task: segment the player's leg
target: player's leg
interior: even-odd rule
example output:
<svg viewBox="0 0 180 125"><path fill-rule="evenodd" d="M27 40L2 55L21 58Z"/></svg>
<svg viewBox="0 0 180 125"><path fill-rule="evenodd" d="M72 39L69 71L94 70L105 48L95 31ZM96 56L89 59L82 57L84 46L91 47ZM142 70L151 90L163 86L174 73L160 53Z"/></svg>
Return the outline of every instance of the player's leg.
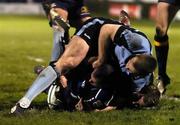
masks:
<svg viewBox="0 0 180 125"><path fill-rule="evenodd" d="M64 44L67 43L68 43L69 39L69 35L65 35L68 34L69 24L65 22L67 22L67 20L68 12L64 9L56 7L57 8L53 8L50 10L50 14L52 22L52 27L54 31L53 32L53 47L51 57L51 61L57 61L60 56L64 51Z"/></svg>
<svg viewBox="0 0 180 125"><path fill-rule="evenodd" d="M88 51L89 47L87 43L82 39L77 36L74 36L71 40L68 46L65 51L61 57L55 64L56 66L55 65L56 70L57 70L63 74L64 74L69 70L73 68L74 68L79 65L82 60L83 60L86 55L86 54ZM65 97L64 101L66 103L68 104L66 106L67 110L71 111L72 110L71 101L70 92L68 88L70 87L68 85L67 87L63 87L64 93L66 95L66 99ZM53 104L54 104L54 102L50 102ZM81 72L76 72L79 73ZM77 78L77 73L76 76ZM51 95L52 97L52 92Z"/></svg>
<svg viewBox="0 0 180 125"><path fill-rule="evenodd" d="M46 0L48 1L42 2L42 5L47 16L49 21L49 23L53 30L53 48L51 56L51 62L53 61L57 61L61 54L63 53L64 49L64 43L62 42L68 42L69 40L69 36L64 34L68 34L68 32L69 24L67 23L68 13L67 8L71 5L69 5L66 3L58 1L50 1ZM61 25L57 22L60 20L62 22L63 26L58 26ZM63 30L64 24L66 28L64 29Z"/></svg>
<svg viewBox="0 0 180 125"><path fill-rule="evenodd" d="M158 12L157 13L156 34L154 38L155 42L154 42L156 54L157 59L158 63L158 74L159 78L164 86L165 86L170 83L170 80L166 73L167 58L168 56L169 45L167 31L171 22L177 11L178 10L174 7L176 6L171 5L168 3L163 2L159 2L157 7ZM162 94L164 91L164 89L163 89L159 91L161 91Z"/></svg>
<svg viewBox="0 0 180 125"><path fill-rule="evenodd" d="M64 51L65 47L64 46L64 42L63 44L62 39L63 33L57 30L54 30L53 33L53 47L51 55L50 63L56 61L57 61Z"/></svg>
<svg viewBox="0 0 180 125"><path fill-rule="evenodd" d="M52 50L50 63L56 61L57 61L64 51L65 47L65 43L68 43L69 41L69 37L68 32L69 34L69 29L70 25L67 23L68 17L69 14L67 10L70 6L68 3L63 2L59 1L55 1L55 2L50 3L49 15L52 28L53 28L53 48Z"/></svg>
<svg viewBox="0 0 180 125"><path fill-rule="evenodd" d="M26 93L18 102L13 108L12 108L10 113L13 114L20 115L24 110L28 108L35 97L36 97L48 87L55 81L58 76L57 73L52 66L49 66L43 70L38 76Z"/></svg>
<svg viewBox="0 0 180 125"><path fill-rule="evenodd" d="M75 67L81 63L81 62L85 57L89 49L89 45L81 38L78 36L73 36L71 40L70 41L70 42L66 48L65 52L63 54L59 60L55 63L56 67L55 67L57 71L62 73L62 74L67 72L69 70Z"/></svg>

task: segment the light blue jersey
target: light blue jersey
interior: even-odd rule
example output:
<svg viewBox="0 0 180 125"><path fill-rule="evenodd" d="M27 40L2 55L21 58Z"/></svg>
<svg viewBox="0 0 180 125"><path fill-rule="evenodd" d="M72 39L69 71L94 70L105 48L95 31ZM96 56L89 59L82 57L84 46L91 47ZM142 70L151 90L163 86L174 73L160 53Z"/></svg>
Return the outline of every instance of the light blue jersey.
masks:
<svg viewBox="0 0 180 125"><path fill-rule="evenodd" d="M125 68L127 61L129 58L135 55L141 54L145 54L150 55L152 54L151 45L149 41L145 35L141 32L137 30L130 28L128 28L123 26L121 27L120 27L115 36L114 41L116 43L115 50L115 54L118 60L120 68L121 68L122 72L127 73L125 74L130 75L129 71ZM151 79L151 75L152 75L151 73L142 78L141 76L133 77L132 79L135 84L134 87L134 91L137 92L141 90L144 86L149 84Z"/></svg>

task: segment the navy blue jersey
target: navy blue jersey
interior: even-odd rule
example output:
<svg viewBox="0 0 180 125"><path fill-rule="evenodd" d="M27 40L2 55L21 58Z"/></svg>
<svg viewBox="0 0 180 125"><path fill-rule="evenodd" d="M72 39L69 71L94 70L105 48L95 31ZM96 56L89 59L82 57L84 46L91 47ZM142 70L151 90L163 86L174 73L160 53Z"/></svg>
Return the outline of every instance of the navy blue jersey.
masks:
<svg viewBox="0 0 180 125"><path fill-rule="evenodd" d="M91 56L97 56L98 54L98 39L101 27L105 24L121 24L117 21L113 20L100 17L94 17L96 18L92 18L85 22L83 25L75 35L78 35L79 36L86 41L89 46L90 46L89 49L88 55Z"/></svg>
<svg viewBox="0 0 180 125"><path fill-rule="evenodd" d="M165 2L176 6L180 6L180 1L178 0L158 0L158 2Z"/></svg>
<svg viewBox="0 0 180 125"><path fill-rule="evenodd" d="M89 110L100 109L104 108L109 105L109 104L113 98L113 92L111 90L99 88L91 85L88 81L89 80L84 80L83 82L79 82L78 88L77 86L74 91L72 87L72 89L71 96L76 99L84 98L83 99L84 110Z"/></svg>

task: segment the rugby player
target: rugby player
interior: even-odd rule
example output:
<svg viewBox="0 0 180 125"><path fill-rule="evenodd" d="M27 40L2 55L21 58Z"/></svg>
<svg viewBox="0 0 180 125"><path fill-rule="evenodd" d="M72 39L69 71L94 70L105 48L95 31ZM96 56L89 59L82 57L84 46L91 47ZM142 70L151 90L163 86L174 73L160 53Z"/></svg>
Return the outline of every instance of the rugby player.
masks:
<svg viewBox="0 0 180 125"><path fill-rule="evenodd" d="M158 88L162 95L165 91L166 90L166 86L170 83L170 79L168 75L167 74L166 70L168 54L169 46L168 35L167 33L169 26L173 19L175 15L178 11L180 7L180 1L178 0L159 0L157 6L157 11L156 28L156 33L154 37L154 42L156 54L158 65L158 77L156 81L157 85Z"/></svg>

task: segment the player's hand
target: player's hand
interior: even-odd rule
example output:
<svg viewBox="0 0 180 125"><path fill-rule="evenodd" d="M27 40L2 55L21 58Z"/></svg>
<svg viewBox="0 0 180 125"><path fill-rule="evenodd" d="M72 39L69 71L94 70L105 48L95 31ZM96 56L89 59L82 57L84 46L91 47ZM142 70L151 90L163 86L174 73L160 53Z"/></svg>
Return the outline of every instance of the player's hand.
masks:
<svg viewBox="0 0 180 125"><path fill-rule="evenodd" d="M92 64L99 58L96 56L92 56L94 57L90 57L88 60L88 63L91 64Z"/></svg>
<svg viewBox="0 0 180 125"><path fill-rule="evenodd" d="M93 62L92 66L94 67L92 68L97 68L101 66L102 66L103 62L99 59L97 59L97 60Z"/></svg>
<svg viewBox="0 0 180 125"><path fill-rule="evenodd" d="M82 97L77 104L76 103L75 107L77 111L82 111L83 110Z"/></svg>
<svg viewBox="0 0 180 125"><path fill-rule="evenodd" d="M89 79L89 83L94 86L98 86L96 84L97 81L93 74L94 74L94 73L96 69L94 69L94 70L91 74L91 78Z"/></svg>
<svg viewBox="0 0 180 125"><path fill-rule="evenodd" d="M95 112L105 112L114 110L118 107L112 106L109 106L105 107L106 108L99 110L101 109L95 109Z"/></svg>
<svg viewBox="0 0 180 125"><path fill-rule="evenodd" d="M60 78L60 82L64 89L65 88L67 87L67 80L65 76L63 75L61 75Z"/></svg>

